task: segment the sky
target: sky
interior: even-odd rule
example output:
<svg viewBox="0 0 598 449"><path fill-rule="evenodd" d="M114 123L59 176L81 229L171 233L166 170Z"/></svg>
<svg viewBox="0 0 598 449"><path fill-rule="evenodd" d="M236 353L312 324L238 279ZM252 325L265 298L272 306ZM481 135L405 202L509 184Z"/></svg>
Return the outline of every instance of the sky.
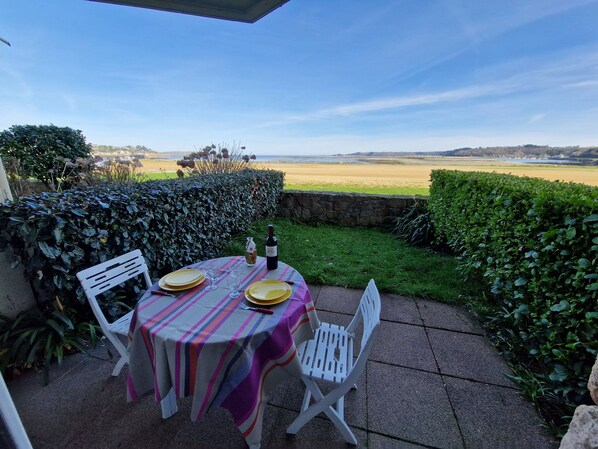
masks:
<svg viewBox="0 0 598 449"><path fill-rule="evenodd" d="M254 24L249 24L80 0L13 0L0 3L0 36L10 42L10 47L0 42L0 131L18 124L52 124L81 130L90 143L120 146L140 144L158 151L191 151L209 144L242 145L256 155L324 155L365 151L435 151L466 147L532 144L598 146L598 0L429 0L423 1L291 0Z"/></svg>

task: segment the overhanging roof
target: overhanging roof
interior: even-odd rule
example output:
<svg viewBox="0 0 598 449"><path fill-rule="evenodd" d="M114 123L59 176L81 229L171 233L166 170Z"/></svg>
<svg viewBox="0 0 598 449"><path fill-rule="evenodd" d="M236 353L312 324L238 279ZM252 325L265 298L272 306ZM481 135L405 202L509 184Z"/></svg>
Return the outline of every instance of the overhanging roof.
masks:
<svg viewBox="0 0 598 449"><path fill-rule="evenodd" d="M146 8L187 14L249 23L253 23L268 14L288 1L289 0L173 0L90 0L93 1Z"/></svg>

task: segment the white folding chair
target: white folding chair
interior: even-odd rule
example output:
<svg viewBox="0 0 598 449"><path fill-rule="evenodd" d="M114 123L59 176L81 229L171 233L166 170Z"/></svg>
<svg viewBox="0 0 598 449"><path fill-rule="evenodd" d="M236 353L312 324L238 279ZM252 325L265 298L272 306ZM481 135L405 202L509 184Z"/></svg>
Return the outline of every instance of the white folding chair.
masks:
<svg viewBox="0 0 598 449"><path fill-rule="evenodd" d="M112 373L113 376L118 376L123 366L129 361L128 350L117 335L127 336L133 312L128 313L112 323L108 322L99 305L97 299L98 295L122 283L139 275L143 275L148 289L152 285L149 275L147 266L140 250L135 250L77 273L77 277L81 283L88 300L105 336L110 340L121 356Z"/></svg>
<svg viewBox="0 0 598 449"><path fill-rule="evenodd" d="M355 385L358 378L364 369L380 324L381 303L379 293L372 278L369 283L360 301L357 312L347 328L329 323L322 323L313 340L309 340L298 348L298 356L303 368L302 380L307 385L300 414L288 428L286 433L295 434L313 418L322 412L333 422L347 442L356 445L358 441L344 420L344 395ZM364 323L359 355L354 363L353 345L356 329L360 322ZM315 380L323 380L335 383L337 387L324 396ZM312 395L315 401L310 405Z"/></svg>

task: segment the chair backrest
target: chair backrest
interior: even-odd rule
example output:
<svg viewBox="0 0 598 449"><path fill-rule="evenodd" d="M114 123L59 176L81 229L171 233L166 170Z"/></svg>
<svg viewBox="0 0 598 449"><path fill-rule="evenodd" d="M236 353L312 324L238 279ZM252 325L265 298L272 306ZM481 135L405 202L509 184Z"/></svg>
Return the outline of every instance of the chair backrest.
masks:
<svg viewBox="0 0 598 449"><path fill-rule="evenodd" d="M360 301L358 309L353 319L347 328L347 332L354 333L358 324L363 322L363 333L360 346L360 352L354 365L352 371L347 378L348 383L354 382L354 378L358 377L365 366L368 357L373 345L374 340L380 325L381 301L379 293L373 279L369 283Z"/></svg>
<svg viewBox="0 0 598 449"><path fill-rule="evenodd" d="M108 323L103 313L100 308L96 296L122 283L139 275L143 275L148 289L152 286L147 266L140 250L135 250L81 271L77 273L77 277L80 281L92 309L102 328L106 327Z"/></svg>

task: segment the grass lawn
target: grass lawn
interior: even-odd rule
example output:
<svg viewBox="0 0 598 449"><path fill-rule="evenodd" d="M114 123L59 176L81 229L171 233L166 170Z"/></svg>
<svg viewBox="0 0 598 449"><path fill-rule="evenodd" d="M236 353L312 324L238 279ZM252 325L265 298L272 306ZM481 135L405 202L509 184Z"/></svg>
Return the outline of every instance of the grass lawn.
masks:
<svg viewBox="0 0 598 449"><path fill-rule="evenodd" d="M345 185L325 184L285 184L284 189L289 190L316 191L344 192L353 193L379 194L394 195L410 195L429 196L429 188L425 187L398 186L394 187L380 186Z"/></svg>
<svg viewBox="0 0 598 449"><path fill-rule="evenodd" d="M176 172L145 172L147 173L143 173L143 176L149 180L158 180L170 179L174 179L178 178Z"/></svg>
<svg viewBox="0 0 598 449"><path fill-rule="evenodd" d="M311 226L295 223L287 219L276 219L256 223L244 234L236 237L226 249L224 255L243 255L246 236L253 236L258 246L258 255L263 256L268 223L273 223L279 246L279 260L291 265L300 272L308 283L339 286L360 289L365 288L369 280L373 278L381 291L437 300L449 303L463 303L467 297L473 293L472 286L461 281L455 269L458 263L453 257L438 255L428 250L408 246L388 232L372 229L348 228L326 225Z"/></svg>

